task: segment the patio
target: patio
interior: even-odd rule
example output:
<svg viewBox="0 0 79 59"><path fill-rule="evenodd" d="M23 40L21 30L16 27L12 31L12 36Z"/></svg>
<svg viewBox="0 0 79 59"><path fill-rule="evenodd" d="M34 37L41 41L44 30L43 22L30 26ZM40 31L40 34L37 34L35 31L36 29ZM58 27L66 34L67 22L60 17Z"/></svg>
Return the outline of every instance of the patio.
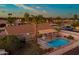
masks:
<svg viewBox="0 0 79 59"><path fill-rule="evenodd" d="M45 30L41 30L37 31L39 32L37 40L38 43L42 49L49 49L50 48L47 43L49 41L56 37L57 34L55 34L57 31L53 29L49 29Z"/></svg>

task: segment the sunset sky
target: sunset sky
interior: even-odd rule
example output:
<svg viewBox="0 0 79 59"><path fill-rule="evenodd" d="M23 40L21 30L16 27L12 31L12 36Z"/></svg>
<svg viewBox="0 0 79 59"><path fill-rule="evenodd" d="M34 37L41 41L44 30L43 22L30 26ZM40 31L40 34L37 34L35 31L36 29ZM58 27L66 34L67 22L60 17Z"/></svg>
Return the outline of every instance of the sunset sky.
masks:
<svg viewBox="0 0 79 59"><path fill-rule="evenodd" d="M0 7L0 17L7 17L8 15L8 13L13 13L13 16L22 17L23 17L24 13L27 12L30 14L32 14L36 15L41 14L47 17L48 16L49 16L52 17L50 16L54 17L58 16L65 17L71 17L75 14L78 14L79 16L79 4L22 4L24 5L20 4L16 5L15 3L15 5L11 4L1 4Z"/></svg>

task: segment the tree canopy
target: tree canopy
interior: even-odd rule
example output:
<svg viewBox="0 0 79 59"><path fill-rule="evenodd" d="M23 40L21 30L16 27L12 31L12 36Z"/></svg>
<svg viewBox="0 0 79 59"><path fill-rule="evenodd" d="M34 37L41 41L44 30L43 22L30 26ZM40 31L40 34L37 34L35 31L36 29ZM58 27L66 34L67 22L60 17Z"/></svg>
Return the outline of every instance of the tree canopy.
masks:
<svg viewBox="0 0 79 59"><path fill-rule="evenodd" d="M6 49L6 50L11 52L16 50L17 49L21 46L21 43L20 38L19 40L16 36L10 35L8 36L7 36L0 38L0 48L2 49Z"/></svg>
<svg viewBox="0 0 79 59"><path fill-rule="evenodd" d="M79 21L76 21L71 24L73 27L79 26Z"/></svg>

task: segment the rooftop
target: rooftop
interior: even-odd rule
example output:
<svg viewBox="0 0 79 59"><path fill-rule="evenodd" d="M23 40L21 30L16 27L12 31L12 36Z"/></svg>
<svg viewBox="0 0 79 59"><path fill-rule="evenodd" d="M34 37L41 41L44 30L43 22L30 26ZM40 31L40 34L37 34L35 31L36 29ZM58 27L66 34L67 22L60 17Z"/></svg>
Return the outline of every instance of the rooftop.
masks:
<svg viewBox="0 0 79 59"><path fill-rule="evenodd" d="M6 27L6 29L10 36L11 35L16 35L26 33L33 33L35 30L33 24L24 24L24 25L12 26L10 26Z"/></svg>
<svg viewBox="0 0 79 59"><path fill-rule="evenodd" d="M36 24L23 24L25 25L21 25L17 26L19 25L15 26L10 26L6 27L6 30L8 34L12 35L16 35L26 33L35 33L36 31ZM38 32L40 30L46 30L47 32L48 28L50 30L51 28L53 30L51 25L48 23L44 23L42 24L37 24L37 28ZM49 32L50 32L51 31L49 31Z"/></svg>

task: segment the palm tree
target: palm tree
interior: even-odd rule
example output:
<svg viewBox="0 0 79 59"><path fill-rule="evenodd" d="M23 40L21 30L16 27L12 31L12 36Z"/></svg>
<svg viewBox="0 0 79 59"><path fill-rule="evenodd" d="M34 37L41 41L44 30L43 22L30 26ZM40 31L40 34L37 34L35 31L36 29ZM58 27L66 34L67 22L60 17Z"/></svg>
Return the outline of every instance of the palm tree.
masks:
<svg viewBox="0 0 79 59"><path fill-rule="evenodd" d="M37 28L38 26L37 27L38 21L38 16L32 15L31 15L33 23L35 24L35 34L36 38L35 36L35 42L37 42L37 38L38 32Z"/></svg>
<svg viewBox="0 0 79 59"><path fill-rule="evenodd" d="M58 35L59 33L61 30L61 29L63 22L61 17L59 15L57 18L56 16L56 20L57 28L56 26L55 30L56 28Z"/></svg>
<svg viewBox="0 0 79 59"><path fill-rule="evenodd" d="M36 23L36 16L35 15L31 15L32 21L34 23Z"/></svg>

